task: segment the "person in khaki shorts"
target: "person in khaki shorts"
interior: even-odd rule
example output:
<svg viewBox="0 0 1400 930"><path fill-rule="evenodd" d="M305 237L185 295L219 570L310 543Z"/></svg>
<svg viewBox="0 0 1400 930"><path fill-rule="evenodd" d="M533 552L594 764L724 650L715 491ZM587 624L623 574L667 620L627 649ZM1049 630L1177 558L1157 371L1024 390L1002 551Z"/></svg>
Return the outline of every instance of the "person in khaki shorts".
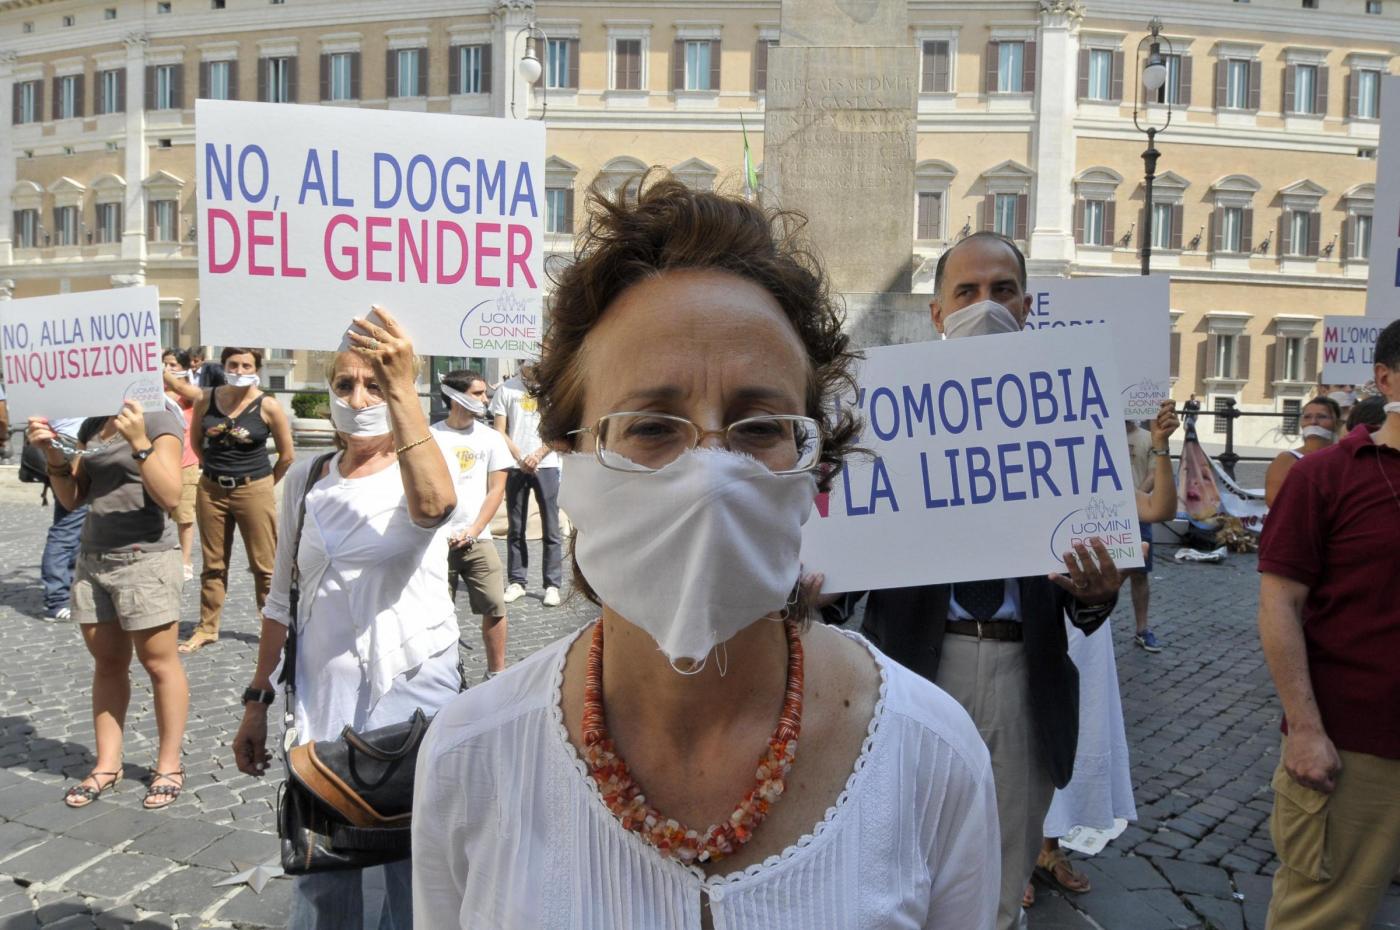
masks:
<svg viewBox="0 0 1400 930"><path fill-rule="evenodd" d="M431 429L455 473L458 504L449 541L448 564L449 586L454 602L460 582L465 579L471 610L482 617L482 637L486 652L488 679L506 667L507 621L504 594L504 572L488 528L505 495L506 470L515 463L503 436L479 421L487 414L487 382L477 371L451 371L441 378L442 397L450 412L447 419L433 425Z"/></svg>
<svg viewBox="0 0 1400 930"><path fill-rule="evenodd" d="M1383 329L1375 345L1375 384L1386 400L1386 420L1379 426L1357 426L1340 443L1297 460L1279 489L1261 537L1259 626L1263 646L1284 711L1285 739L1272 783L1275 793L1270 829L1281 865L1275 875L1267 922L1268 930L1368 930L1400 864L1400 603L1393 580L1400 575L1400 320Z"/></svg>
<svg viewBox="0 0 1400 930"><path fill-rule="evenodd" d="M174 530L166 515L179 499L182 424L169 409L144 413L139 405L129 400L117 416L88 419L78 433L81 450L71 464L55 444L55 434L46 418L29 419L29 441L44 452L53 491L66 509L75 510L86 502L90 510L83 527L71 601L72 613L94 662L92 702L97 747L94 771L64 793L69 807L86 807L115 785L122 777L123 731L131 693L129 668L133 650L151 678L159 737L158 755L144 803L147 810L166 807L177 799L185 783L180 754L188 710L188 684L177 651L181 561Z"/></svg>

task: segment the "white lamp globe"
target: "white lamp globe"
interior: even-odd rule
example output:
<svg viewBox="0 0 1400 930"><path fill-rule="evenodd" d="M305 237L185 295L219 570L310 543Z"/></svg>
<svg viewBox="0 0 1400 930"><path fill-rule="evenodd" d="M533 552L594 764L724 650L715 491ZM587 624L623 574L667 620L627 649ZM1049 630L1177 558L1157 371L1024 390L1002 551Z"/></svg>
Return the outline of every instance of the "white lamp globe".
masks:
<svg viewBox="0 0 1400 930"><path fill-rule="evenodd" d="M519 61L517 68L520 76L527 84L534 84L540 77L542 73L542 66L539 60L532 54L528 54Z"/></svg>
<svg viewBox="0 0 1400 930"><path fill-rule="evenodd" d="M1146 90L1155 92L1165 84L1168 74L1167 66L1160 56L1154 56L1144 69L1142 76L1142 83Z"/></svg>

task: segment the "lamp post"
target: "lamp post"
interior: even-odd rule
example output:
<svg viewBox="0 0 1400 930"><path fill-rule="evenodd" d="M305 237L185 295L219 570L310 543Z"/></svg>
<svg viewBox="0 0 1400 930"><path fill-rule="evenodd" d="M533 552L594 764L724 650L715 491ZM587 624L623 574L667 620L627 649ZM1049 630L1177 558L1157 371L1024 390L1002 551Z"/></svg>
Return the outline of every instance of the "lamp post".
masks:
<svg viewBox="0 0 1400 930"><path fill-rule="evenodd" d="M525 36L525 51L517 63L517 73L527 86L532 86L540 77L543 71L543 66L537 52L537 40L543 43L542 47L548 52L548 36L533 19L528 24L516 32L511 44L513 53L519 46L520 37ZM542 83L541 111L537 119L543 120L547 111L547 102L548 81ZM512 87L510 107L512 117L516 117L516 90L519 82L512 81ZM524 118L528 118L528 102L525 107L526 114Z"/></svg>
<svg viewBox="0 0 1400 930"><path fill-rule="evenodd" d="M1172 90L1165 93L1162 98L1166 109L1166 119L1160 127L1152 125L1148 105L1151 101L1143 98L1143 89L1153 95L1163 87L1169 76L1167 60L1162 51L1162 42L1167 42L1168 54L1172 54L1171 42L1160 35L1162 25L1159 19L1153 18L1149 24L1149 34L1143 37L1138 46L1137 58L1141 58L1145 45L1149 51L1139 81L1135 81L1133 120L1136 128L1147 135L1147 147L1142 156L1145 167L1145 204L1141 236L1141 275L1150 274L1150 266L1153 230L1153 187L1159 153L1155 145L1155 139L1158 133L1166 131L1170 124L1172 113Z"/></svg>

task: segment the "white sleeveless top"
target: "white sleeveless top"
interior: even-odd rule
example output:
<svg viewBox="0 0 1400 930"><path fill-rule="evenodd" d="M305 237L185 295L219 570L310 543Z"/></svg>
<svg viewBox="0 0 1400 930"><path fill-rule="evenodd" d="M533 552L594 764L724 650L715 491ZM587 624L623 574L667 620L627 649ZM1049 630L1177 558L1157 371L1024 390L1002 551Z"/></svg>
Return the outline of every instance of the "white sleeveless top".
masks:
<svg viewBox="0 0 1400 930"><path fill-rule="evenodd" d="M622 930L700 930L702 896L708 899L715 930L893 930L897 928L992 929L999 895L1000 859L995 793L988 752L966 712L942 690L885 657L853 633L875 656L882 676L880 696L864 745L844 791L812 831L782 853L737 873L712 876L661 856L609 812L567 735L560 706L563 659L577 633L546 648L483 686L473 687L440 711L418 756L413 823L414 925L421 930ZM801 752L820 751L808 742Z"/></svg>

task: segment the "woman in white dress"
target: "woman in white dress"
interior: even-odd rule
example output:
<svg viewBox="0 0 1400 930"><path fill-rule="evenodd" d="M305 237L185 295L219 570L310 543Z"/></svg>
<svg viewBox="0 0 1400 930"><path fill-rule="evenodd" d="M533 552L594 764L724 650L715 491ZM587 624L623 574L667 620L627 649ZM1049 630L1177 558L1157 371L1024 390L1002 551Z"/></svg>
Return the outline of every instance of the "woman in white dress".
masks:
<svg viewBox="0 0 1400 930"><path fill-rule="evenodd" d="M1044 842L1035 873L1049 884L1077 894L1091 890L1087 876L1073 868L1057 841L1077 827L1105 830L1113 827L1115 819L1137 820L1112 634L1108 620L1089 637L1067 623L1070 656L1079 671L1079 735L1072 779L1063 789L1056 790L1044 823ZM1162 405L1151 430L1154 473L1152 493L1136 492L1137 516L1142 523L1164 522L1176 516L1177 499L1168 441L1180 424L1169 400ZM1028 885L1024 902L1028 906L1034 902L1034 889Z"/></svg>
<svg viewBox="0 0 1400 930"><path fill-rule="evenodd" d="M561 276L536 377L544 440L566 450L561 506L574 521L575 589L598 605L601 619L456 699L437 716L419 754L413 823L415 917L421 930L464 927L504 930L589 930L753 927L774 930L992 927L999 880L998 832L989 757L966 713L937 687L881 656L861 637L805 622L798 598L800 533L820 483L830 483L858 429L851 415L827 416L822 401L849 383L850 350L818 267L793 241L791 223L742 200L691 190L668 176L648 175L607 202L595 193L579 257Z"/></svg>
<svg viewBox="0 0 1400 930"><path fill-rule="evenodd" d="M266 714L289 623L297 623L294 723L299 742L336 739L347 724L360 732L406 721L418 708L431 715L460 691L456 645L459 633L447 581L448 519L456 504L454 477L430 432L414 387L416 365L410 340L386 311L378 308L379 324L357 318L348 336L354 349L337 355L327 378L332 393L331 414L343 450L326 463L308 494L299 548L294 552L297 514L313 462L298 462L289 474L281 504L279 540L271 589L264 609L257 667L244 697L245 713L233 746L239 770L261 776L269 760ZM362 925L362 869L305 875L295 878L289 927L296 930L335 930ZM380 930L409 930L413 925L409 861L384 866L385 897ZM288 601L294 561L300 573L301 600L294 618Z"/></svg>

